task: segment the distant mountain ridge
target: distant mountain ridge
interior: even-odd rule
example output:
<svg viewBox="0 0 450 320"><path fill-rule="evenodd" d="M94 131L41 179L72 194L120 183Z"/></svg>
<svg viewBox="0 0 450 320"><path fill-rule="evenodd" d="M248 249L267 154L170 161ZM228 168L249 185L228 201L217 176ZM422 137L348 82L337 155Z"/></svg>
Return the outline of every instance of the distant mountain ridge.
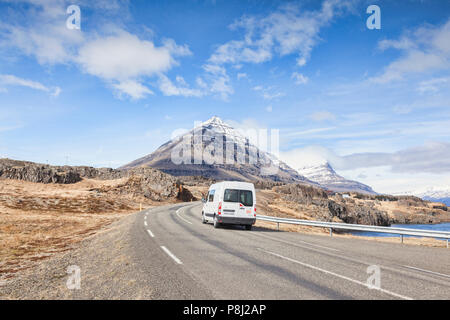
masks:
<svg viewBox="0 0 450 320"><path fill-rule="evenodd" d="M402 192L401 194L410 194L416 196L425 200L436 202L440 202L445 204L450 207L450 185L444 186L446 185L443 186L436 186L424 188L406 192Z"/></svg>
<svg viewBox="0 0 450 320"><path fill-rule="evenodd" d="M325 188L338 192L357 192L369 194L376 194L370 186L364 184L357 181L349 180L337 174L328 162L324 162L317 165L309 166L298 169L299 173L309 179L319 184Z"/></svg>
<svg viewBox="0 0 450 320"><path fill-rule="evenodd" d="M214 116L188 132L165 143L152 153L129 163L120 168L126 170L141 166L148 166L175 176L202 176L219 180L232 180L253 181L264 180L289 183L298 182L319 186L314 182L309 180L271 154L258 148L250 142L248 138L219 118ZM217 145L222 147L224 157L229 147L233 155L231 164L225 161L218 163L208 164L211 156L221 158L220 153L209 153L210 149ZM179 149L191 151L189 162L177 164L172 161L172 153ZM275 174L266 168L277 168ZM238 161L240 156L245 158L245 163ZM255 161L251 163L249 157L254 157ZM222 143L216 137L223 137ZM194 142L195 138L199 140Z"/></svg>

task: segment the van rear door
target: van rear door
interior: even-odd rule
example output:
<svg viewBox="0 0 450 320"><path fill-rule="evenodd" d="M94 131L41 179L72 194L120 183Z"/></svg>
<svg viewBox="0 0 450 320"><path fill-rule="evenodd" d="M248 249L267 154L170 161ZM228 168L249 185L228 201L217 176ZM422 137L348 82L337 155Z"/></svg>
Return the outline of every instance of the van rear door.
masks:
<svg viewBox="0 0 450 320"><path fill-rule="evenodd" d="M253 190L236 189L228 188L224 190L223 207L223 215L232 215L236 217L244 217L253 218L253 209L254 199Z"/></svg>

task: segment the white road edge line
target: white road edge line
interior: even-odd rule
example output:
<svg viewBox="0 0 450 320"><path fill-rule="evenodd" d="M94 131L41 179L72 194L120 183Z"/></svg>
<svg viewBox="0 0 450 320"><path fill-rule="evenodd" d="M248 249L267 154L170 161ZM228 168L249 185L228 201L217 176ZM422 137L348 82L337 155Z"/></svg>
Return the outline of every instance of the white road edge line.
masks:
<svg viewBox="0 0 450 320"><path fill-rule="evenodd" d="M161 247L166 254L170 257L178 264L182 264L181 260L180 260L172 253L164 246L161 246Z"/></svg>
<svg viewBox="0 0 450 320"><path fill-rule="evenodd" d="M144 225L147 226L147 221L144 221Z"/></svg>
<svg viewBox="0 0 450 320"><path fill-rule="evenodd" d="M450 278L450 275L448 275L440 273L427 270L405 265L402 266L409 269L418 270L416 271L421 271L423 272L432 274L445 277Z"/></svg>
<svg viewBox="0 0 450 320"><path fill-rule="evenodd" d="M151 231L150 229L147 229L148 234L152 237L154 237L154 235Z"/></svg>
<svg viewBox="0 0 450 320"><path fill-rule="evenodd" d="M179 208L176 212L177 216L181 219L190 224L191 224L193 223L183 218L179 213L179 209L180 210Z"/></svg>
<svg viewBox="0 0 450 320"><path fill-rule="evenodd" d="M307 264L291 258L286 257L276 253L265 250L261 248L256 248L259 250L278 257L294 263L296 263L309 268L331 275L363 286L367 288L372 290L376 290L393 296L399 298L406 300L413 300L412 298L395 293L385 289L379 288L369 288L366 283L361 282L357 280L341 275L335 273L324 269Z"/></svg>

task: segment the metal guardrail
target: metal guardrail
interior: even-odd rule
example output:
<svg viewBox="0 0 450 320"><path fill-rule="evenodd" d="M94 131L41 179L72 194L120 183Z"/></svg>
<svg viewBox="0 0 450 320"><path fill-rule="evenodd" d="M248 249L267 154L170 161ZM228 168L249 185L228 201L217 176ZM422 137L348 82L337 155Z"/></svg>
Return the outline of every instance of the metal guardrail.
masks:
<svg viewBox="0 0 450 320"><path fill-rule="evenodd" d="M332 230L335 229L350 230L359 231L374 232L396 234L400 235L401 241L403 243L403 235L423 237L438 238L446 240L447 248L449 247L450 232L432 230L412 229L408 228L390 227L376 226L356 224L352 224L331 222L327 222L297 219L274 217L271 216L257 215L255 219L259 220L277 223L277 229L279 230L279 223L311 226L315 227L330 228L330 236L332 236Z"/></svg>

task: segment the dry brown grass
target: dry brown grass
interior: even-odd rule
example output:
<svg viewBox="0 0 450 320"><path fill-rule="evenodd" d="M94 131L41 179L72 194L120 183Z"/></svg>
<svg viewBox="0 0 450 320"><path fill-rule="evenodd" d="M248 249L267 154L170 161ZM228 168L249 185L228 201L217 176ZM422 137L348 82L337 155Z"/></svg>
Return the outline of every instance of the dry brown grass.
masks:
<svg viewBox="0 0 450 320"><path fill-rule="evenodd" d="M0 181L0 279L13 276L15 272L30 267L35 263L55 253L68 250L76 243L94 234L125 215L138 211L141 203L146 208L156 204L140 196L126 195L121 196L93 191L102 187L113 187L123 183L124 179L102 181L86 179L75 184L63 185L34 183L7 179Z"/></svg>

